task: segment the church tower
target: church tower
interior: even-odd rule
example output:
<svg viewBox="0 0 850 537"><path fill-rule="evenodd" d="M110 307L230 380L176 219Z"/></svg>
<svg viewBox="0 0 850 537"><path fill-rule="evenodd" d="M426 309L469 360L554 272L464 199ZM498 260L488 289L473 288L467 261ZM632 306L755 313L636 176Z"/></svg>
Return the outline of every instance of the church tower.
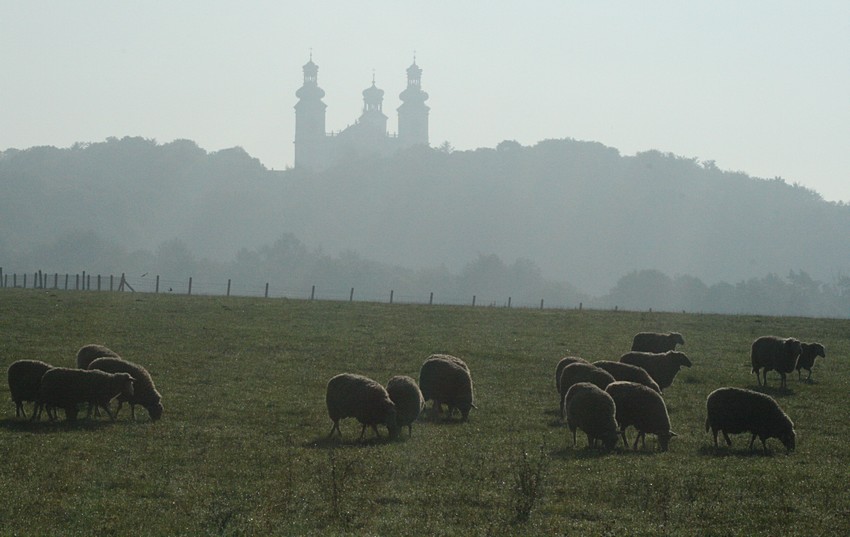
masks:
<svg viewBox="0 0 850 537"><path fill-rule="evenodd" d="M407 70L407 88L399 96L403 103L398 109L398 132L399 144L403 147L425 144L429 145L428 124L429 108L425 103L429 95L421 89L421 77L422 69L416 64L415 55L413 63Z"/></svg>
<svg viewBox="0 0 850 537"><path fill-rule="evenodd" d="M372 85L362 92L364 101L363 112L358 122L368 137L382 138L387 136L387 117L382 111L382 106L384 91L376 87L373 73Z"/></svg>
<svg viewBox="0 0 850 537"><path fill-rule="evenodd" d="M326 93L318 86L317 79L318 66L312 61L312 53L309 62L303 66L304 81L302 87L297 90L296 95L299 100L295 106L296 116L294 147L294 167L323 167L325 159L325 126L326 104L321 100Z"/></svg>

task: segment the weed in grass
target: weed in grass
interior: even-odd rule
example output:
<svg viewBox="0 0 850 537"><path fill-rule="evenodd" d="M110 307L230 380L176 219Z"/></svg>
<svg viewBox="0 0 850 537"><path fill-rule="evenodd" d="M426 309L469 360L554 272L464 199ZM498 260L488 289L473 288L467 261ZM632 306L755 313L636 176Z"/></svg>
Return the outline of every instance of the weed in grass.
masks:
<svg viewBox="0 0 850 537"><path fill-rule="evenodd" d="M512 473L514 481L513 483L511 503L513 508L515 522L524 522L528 521L534 508L539 504L543 496L546 471L550 461L545 445L541 444L535 457L529 454L526 449L520 449L519 457L513 464Z"/></svg>

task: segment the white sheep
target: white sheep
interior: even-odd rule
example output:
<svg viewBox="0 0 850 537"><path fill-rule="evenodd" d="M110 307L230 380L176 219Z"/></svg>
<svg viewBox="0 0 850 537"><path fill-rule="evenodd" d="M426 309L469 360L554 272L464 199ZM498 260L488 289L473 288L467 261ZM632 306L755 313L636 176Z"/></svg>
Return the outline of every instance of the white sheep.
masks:
<svg viewBox="0 0 850 537"><path fill-rule="evenodd" d="M568 427L573 436L573 446L576 446L576 432L579 428L586 433L589 447L593 447L597 440L601 441L604 448L609 451L615 447L618 439L615 403L611 396L592 383L586 382L580 382L571 386L565 395L566 407L566 418Z"/></svg>
<svg viewBox="0 0 850 537"><path fill-rule="evenodd" d="M610 373L617 381L626 381L635 382L646 386L661 394L661 390L658 385L647 372L646 370L638 366L625 363L610 361L597 361L592 364Z"/></svg>
<svg viewBox="0 0 850 537"><path fill-rule="evenodd" d="M473 385L469 368L461 359L448 355L431 355L423 363L420 369L419 380L419 386L425 401L433 400L432 419L438 419L440 412L440 408L442 404L448 405L448 415L451 416L455 408L460 410L463 422L467 420L471 408L475 408Z"/></svg>
<svg viewBox="0 0 850 537"><path fill-rule="evenodd" d="M381 424L387 427L390 438L395 438L399 432L396 407L386 390L380 383L361 375L346 373L342 373L331 378L327 384L326 401L329 417L333 422L333 426L328 436L331 437L335 431L342 435L339 425L340 420L347 417L355 417L362 425L359 440L362 440L367 426L371 426L376 436L380 437L377 425Z"/></svg>
<svg viewBox="0 0 850 537"><path fill-rule="evenodd" d="M99 344L88 344L79 349L76 356L76 360L77 368L82 369L88 369L89 364L94 360L101 357L120 357L119 355L107 347Z"/></svg>
<svg viewBox="0 0 850 537"><path fill-rule="evenodd" d="M555 377L556 388L561 398L564 395L561 393L560 384L561 375L564 368L568 365L578 362L589 363L586 359L576 356L567 356L560 359L556 366Z"/></svg>
<svg viewBox="0 0 850 537"><path fill-rule="evenodd" d="M134 378L134 387L132 396L118 395L118 406L114 414L117 416L124 402L128 402L130 406L132 419L136 420L135 409L136 404L143 406L147 410L152 421L156 421L161 417L163 412L162 397L157 390L149 373L145 368L137 364L116 357L102 357L94 360L90 363L88 369L104 371L108 373L127 373Z"/></svg>
<svg viewBox="0 0 850 537"><path fill-rule="evenodd" d="M412 435L412 423L418 418L424 407L424 398L420 389L413 378L403 375L398 375L390 378L386 386L386 390L396 407L397 417L397 423L399 427L407 426L409 431L409 435Z"/></svg>
<svg viewBox="0 0 850 537"><path fill-rule="evenodd" d="M642 384L628 381L618 381L608 385L605 391L613 398L616 406L616 420L619 425L624 445L627 446L626 429L630 426L634 426L638 433L634 442L633 449L637 450L638 441L642 439L642 444L645 448L645 437L647 433L657 435L660 451L668 451L670 438L677 435L671 429L670 421L666 406L662 397L658 392Z"/></svg>
<svg viewBox="0 0 850 537"><path fill-rule="evenodd" d="M582 382L589 382L604 390L607 385L616 380L610 373L587 362L576 362L568 365L562 371L560 386L561 391L560 404L561 417L565 417L565 398L566 394L572 385Z"/></svg>

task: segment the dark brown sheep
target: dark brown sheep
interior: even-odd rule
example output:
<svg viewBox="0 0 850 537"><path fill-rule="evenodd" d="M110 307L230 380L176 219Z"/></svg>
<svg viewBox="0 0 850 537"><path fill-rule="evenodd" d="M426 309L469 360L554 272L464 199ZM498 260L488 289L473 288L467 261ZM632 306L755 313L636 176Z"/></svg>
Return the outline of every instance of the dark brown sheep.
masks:
<svg viewBox="0 0 850 537"><path fill-rule="evenodd" d="M340 420L347 417L354 417L362 424L361 435L358 439L362 440L367 426L371 426L376 436L380 437L377 426L381 424L386 426L391 438L397 437L399 431L396 407L386 390L380 383L361 375L346 373L335 376L328 381L326 393L326 401L329 417L333 422L333 426L328 436L332 436L335 431L342 435L339 425Z"/></svg>
<svg viewBox="0 0 850 537"><path fill-rule="evenodd" d="M9 366L7 374L11 397L16 406L16 417L20 417L27 418L23 403L28 401L33 402L37 402L42 377L45 372L53 367L49 364L45 362L37 360L19 360L14 362Z"/></svg>
<svg viewBox="0 0 850 537"><path fill-rule="evenodd" d="M666 406L663 399L659 393L642 384L625 381L619 381L609 384L605 391L613 398L616 406L616 420L619 425L624 445L628 446L626 435L627 426L634 426L638 433L634 442L633 449L637 450L638 441L642 440L645 448L645 437L647 433L657 435L660 452L668 450L670 438L677 435L671 429L670 421Z"/></svg>
<svg viewBox="0 0 850 537"><path fill-rule="evenodd" d="M812 370L816 357L819 356L825 358L825 351L824 346L818 343L801 343L801 353L797 361L796 369L798 372L798 379L801 379L801 369L805 369L809 372L806 381L811 381Z"/></svg>
<svg viewBox="0 0 850 537"><path fill-rule="evenodd" d="M764 369L764 383L766 387L766 375L769 370L776 370L780 375L782 388L786 388L786 375L794 370L802 350L800 341L793 338L782 338L775 336L762 336L754 341L751 348L752 373L756 373L758 385L763 385L760 376L760 369Z"/></svg>
<svg viewBox="0 0 850 537"><path fill-rule="evenodd" d="M668 351L664 353L630 352L625 354L620 358L620 362L637 366L645 369L662 391L670 386L681 367L691 367L692 363L684 353L676 351Z"/></svg>
<svg viewBox="0 0 850 537"><path fill-rule="evenodd" d="M440 408L442 404L448 405L448 415L451 416L455 408L460 410L463 422L467 420L471 408L475 408L473 385L469 368L462 360L449 355L431 355L423 363L420 369L419 380L419 386L425 401L433 400L431 415L432 419L437 419L440 414Z"/></svg>
<svg viewBox="0 0 850 537"><path fill-rule="evenodd" d="M99 344L88 344L79 349L76 356L76 364L79 369L88 369L89 364L94 360L101 357L119 357L119 355L107 347Z"/></svg>
<svg viewBox="0 0 850 537"><path fill-rule="evenodd" d="M565 395L566 407L565 413L568 427L573 436L573 446L576 446L576 432L579 428L586 433L589 447L593 447L598 439L606 451L615 448L618 438L617 430L618 426L615 417L615 403L611 396L592 383L586 382L581 382L570 386Z"/></svg>
<svg viewBox="0 0 850 537"><path fill-rule="evenodd" d="M421 391L412 377L401 375L391 377L386 385L386 389L390 397L396 406L397 416L397 423L399 427L407 426L409 431L409 435L412 435L412 424L419 416L424 406L424 399Z"/></svg>
<svg viewBox="0 0 850 537"><path fill-rule="evenodd" d="M604 370L613 376L618 381L626 381L638 383L646 386L661 394L661 390L658 385L647 372L646 370L638 366L619 362L609 361L597 361L592 364Z"/></svg>
<svg viewBox="0 0 850 537"><path fill-rule="evenodd" d="M758 435L763 445L763 452L767 452L766 442L767 438L778 438L789 452L795 449L795 433L793 423L772 397L752 390L730 387L724 387L713 391L708 396L706 402L707 417L705 425L706 433L711 429L715 447L719 446L716 438L721 430L728 446L733 445L728 435L748 432L752 434L749 449L753 449L754 440Z"/></svg>
<svg viewBox="0 0 850 537"><path fill-rule="evenodd" d="M667 332L663 333L651 332L640 332L634 336L631 351L643 352L662 353L675 350L677 345L685 345L683 336L679 333L675 332Z"/></svg>
<svg viewBox="0 0 850 537"><path fill-rule="evenodd" d="M133 396L133 378L128 373L120 373L112 374L97 370L86 370L55 367L46 371L42 377L37 408L33 414L33 419L39 419L42 407L51 407L64 409L68 421L76 420L78 405L85 403L91 403L104 409L112 420L116 419L109 408L109 404L116 396L123 395L128 398Z"/></svg>
<svg viewBox="0 0 850 537"><path fill-rule="evenodd" d="M157 390L149 373L145 368L137 364L116 357L103 357L96 359L89 364L89 369L104 371L108 373L128 373L135 379L134 388L132 396L128 397L122 394L118 396L118 406L114 414L117 416L124 402L130 403L132 420L136 420L135 405L141 405L147 410L152 421L159 420L163 412L162 397Z"/></svg>

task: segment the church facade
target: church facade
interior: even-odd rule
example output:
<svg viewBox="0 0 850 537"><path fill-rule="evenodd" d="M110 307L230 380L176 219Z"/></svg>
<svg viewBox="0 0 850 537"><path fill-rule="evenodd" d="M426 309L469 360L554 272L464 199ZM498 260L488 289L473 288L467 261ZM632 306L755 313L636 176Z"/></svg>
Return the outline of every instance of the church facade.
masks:
<svg viewBox="0 0 850 537"><path fill-rule="evenodd" d="M418 145L428 145L428 122L429 108L425 103L429 95L421 89L421 68L414 62L407 70L407 87L399 96L402 102L398 109L398 134L390 134L387 130L388 117L382 111L384 91L376 87L374 77L371 86L363 91L363 109L361 115L353 124L338 132L327 132L325 125L326 104L322 100L325 93L317 84L318 67L311 59L303 68L304 82L296 93L298 101L295 107L296 120L294 146L294 168L321 170L347 159L360 156L388 156L398 150Z"/></svg>

